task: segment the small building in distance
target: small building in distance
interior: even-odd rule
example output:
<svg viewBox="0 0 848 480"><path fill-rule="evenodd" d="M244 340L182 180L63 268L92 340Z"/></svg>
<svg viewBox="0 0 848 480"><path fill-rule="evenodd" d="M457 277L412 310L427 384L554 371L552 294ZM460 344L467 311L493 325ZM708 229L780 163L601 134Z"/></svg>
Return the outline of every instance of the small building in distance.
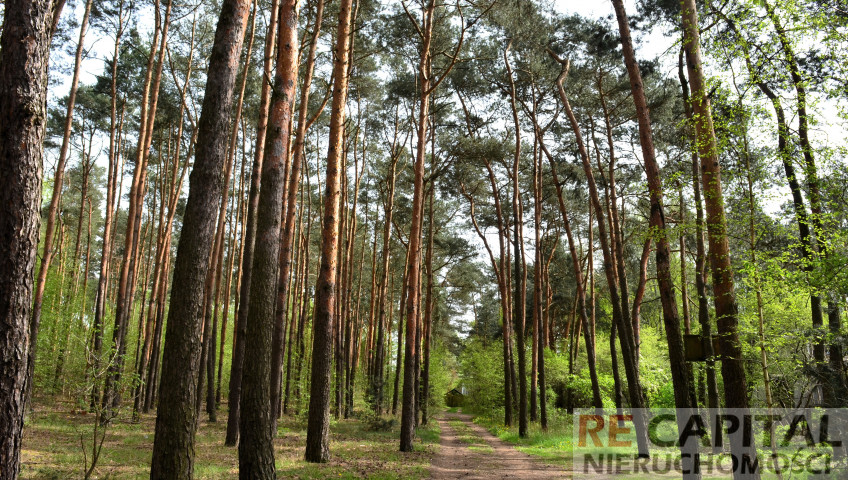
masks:
<svg viewBox="0 0 848 480"><path fill-rule="evenodd" d="M461 407L464 403L464 399L465 395L457 389L455 388L445 394L445 402L448 407Z"/></svg>

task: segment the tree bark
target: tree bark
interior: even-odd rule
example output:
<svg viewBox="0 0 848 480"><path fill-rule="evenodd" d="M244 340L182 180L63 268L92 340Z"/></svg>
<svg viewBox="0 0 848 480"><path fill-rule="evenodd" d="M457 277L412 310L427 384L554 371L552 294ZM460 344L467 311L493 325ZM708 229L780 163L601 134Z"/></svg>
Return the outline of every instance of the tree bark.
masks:
<svg viewBox="0 0 848 480"><path fill-rule="evenodd" d="M203 304L203 285L208 265L204 253L209 251L213 241L216 211L221 197L222 183L221 174L226 157L226 143L231 113L233 92L249 10L249 2L244 0L225 0L222 6L209 63L206 91L198 124L198 136L194 167L190 179L189 192L175 264L173 286L163 355L162 376L151 467L151 479L193 478L194 437L197 421L195 406L199 360L199 343Z"/></svg>
<svg viewBox="0 0 848 480"><path fill-rule="evenodd" d="M352 20L352 0L341 0L336 37L333 74L334 80L327 161L323 214L321 264L316 289L313 325L312 367L305 458L308 462L327 462L330 456L329 447L329 404L334 318L334 303L336 299L336 260L339 241L340 187L344 134L345 108L348 90L348 73L350 35Z"/></svg>
<svg viewBox="0 0 848 480"><path fill-rule="evenodd" d="M46 124L47 75L51 21L55 4L48 0L6 0L3 31L0 37L0 183L3 187L0 191L0 271L4 272L0 279L0 318L4 319L0 324L0 477L15 480L19 475L22 428L32 380L29 374L29 350L36 340L30 333L34 266L39 241L44 129Z"/></svg>
<svg viewBox="0 0 848 480"><path fill-rule="evenodd" d="M435 0L430 0L424 7L422 22L421 26L416 25L420 32L422 41L418 71L420 85L419 112L416 120L417 134L416 157L413 169L413 194L411 223L406 271L406 283L404 287L406 302L406 337L404 357L404 377L400 440L400 452L412 452L416 412L415 401L417 393L415 389L415 363L418 353L416 341L417 337L417 321L420 309L420 274L421 222L423 214L424 192L424 176L428 119L430 106L431 66L430 47L432 39L435 5Z"/></svg>
<svg viewBox="0 0 848 480"><path fill-rule="evenodd" d="M276 67L263 165L257 217L256 241L253 262L251 287L245 338L245 350L252 352L244 358L243 382L240 401L241 409L239 424L241 439L239 443L239 475L242 479L275 478L273 439L275 427L272 416L270 388L272 336L274 327L275 297L277 282L280 241L280 225L282 216L285 162L290 152L291 115L297 80L298 25L299 5L298 0L283 0L280 5L280 11Z"/></svg>
<svg viewBox="0 0 848 480"><path fill-rule="evenodd" d="M702 162L702 178L706 207L709 236L709 254L713 279L714 299L717 321L719 342L722 358L722 374L724 381L726 407L740 409L744 415L749 407L747 382L743 362L741 344L738 333L738 309L735 296L721 183L721 173L709 99L707 95L705 78L701 63L698 16L694 0L683 0L681 21L684 34L684 44L692 96L692 106L699 156ZM740 459L753 454L750 449L737 440L731 444L731 450ZM759 474L751 474L745 478L759 478Z"/></svg>
<svg viewBox="0 0 848 480"><path fill-rule="evenodd" d="M244 365L247 321L249 310L256 233L257 213L260 192L261 172L263 168L271 90L271 73L274 54L279 8L279 0L272 0L270 18L266 33L263 66L263 75L253 163L251 169L251 180L248 196L247 217L244 236L244 249L241 266L241 286L239 290L239 307L236 314L229 386L228 403L229 407L225 445L234 446L238 443L241 406L240 402Z"/></svg>
<svg viewBox="0 0 848 480"><path fill-rule="evenodd" d="M292 160L285 191L286 199L284 220L281 241L279 282L277 295L276 318L272 347L271 382L271 398L272 418L274 422L279 418L282 365L285 351L283 345L285 334L284 325L288 314L289 306L286 300L289 293L290 278L295 234L295 218L297 199L301 177L301 166L303 161L308 108L317 46L323 16L324 0L319 0L317 7L303 81L300 91L299 107L294 147L291 152Z"/></svg>
<svg viewBox="0 0 848 480"><path fill-rule="evenodd" d="M242 67L242 80L235 108L235 116L231 122L232 126L225 164L222 193L218 216L215 238L212 249L211 261L207 276L207 287L205 303L205 315L208 328L204 329L204 345L201 357L201 369L200 386L203 386L203 374L205 368L206 380L206 410L210 422L217 422L217 403L215 399L214 385L215 373L215 358L222 277L223 271L225 234L232 173L235 160L239 126L243 108L245 91L255 35L255 25L256 1L253 5L251 32L244 54L246 60ZM198 395L198 406L202 396Z"/></svg>

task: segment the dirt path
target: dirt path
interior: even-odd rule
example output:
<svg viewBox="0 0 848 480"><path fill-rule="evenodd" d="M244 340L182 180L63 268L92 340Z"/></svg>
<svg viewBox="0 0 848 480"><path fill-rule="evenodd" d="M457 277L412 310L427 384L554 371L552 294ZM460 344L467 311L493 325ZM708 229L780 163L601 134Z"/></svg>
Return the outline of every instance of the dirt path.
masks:
<svg viewBox="0 0 848 480"><path fill-rule="evenodd" d="M441 430L440 452L432 462L430 470L432 479L477 479L481 480L496 479L544 479L571 478L570 474L558 467L547 465L528 455L520 452L493 435L483 428L471 422L471 416L457 413L446 413L437 419Z"/></svg>

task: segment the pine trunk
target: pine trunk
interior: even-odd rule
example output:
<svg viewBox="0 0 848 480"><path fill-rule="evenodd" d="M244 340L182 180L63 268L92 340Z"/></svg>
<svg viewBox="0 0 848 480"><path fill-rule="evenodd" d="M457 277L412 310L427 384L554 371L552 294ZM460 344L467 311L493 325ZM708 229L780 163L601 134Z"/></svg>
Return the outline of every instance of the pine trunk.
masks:
<svg viewBox="0 0 848 480"><path fill-rule="evenodd" d="M418 115L416 119L417 135L416 155L413 171L413 192L411 226L410 230L404 294L406 298L406 338L404 356L404 377L400 440L400 451L407 452L412 451L416 416L415 363L419 354L416 342L418 335L417 325L420 308L420 253L422 236L421 232L424 200L424 178L427 132L430 103L430 44L432 37L435 2L431 0L424 7L420 56L418 71L421 84Z"/></svg>
<svg viewBox="0 0 848 480"><path fill-rule="evenodd" d="M692 108L699 156L702 162L702 178L707 216L706 221L709 234L709 255L713 279L714 300L717 319L718 340L720 345L726 407L738 409L745 415L749 407L747 382L742 356L742 348L738 332L738 309L735 296L733 274L731 266L721 181L721 172L709 98L707 94L705 77L701 63L698 16L694 0L682 0L682 27L684 34L684 45L692 94ZM731 450L738 459L753 455L749 448L737 440L731 444ZM757 473L744 478L760 478Z"/></svg>
<svg viewBox="0 0 848 480"><path fill-rule="evenodd" d="M313 324L313 343L311 381L305 459L309 462L327 462L329 458L329 422L330 388L335 303L337 296L336 265L339 242L340 214L340 196L343 158L345 110L348 88L350 34L352 21L352 0L342 0L339 12L333 70L334 84L327 159L321 245L322 245L320 269L317 283Z"/></svg>
<svg viewBox="0 0 848 480"><path fill-rule="evenodd" d="M206 91L198 124L197 146L194 166L189 183L189 191L173 276L173 285L163 357L161 387L150 475L152 479L190 479L193 475L194 440L198 414L194 408L197 391L200 331L203 311L203 288L208 266L204 253L209 251L213 242L215 218L221 197L222 183L221 175L226 157L226 133L230 124L233 92L249 10L249 2L242 0L225 0L222 6L209 63Z"/></svg>
<svg viewBox="0 0 848 480"><path fill-rule="evenodd" d="M584 172L587 178L591 200L594 208L607 279L613 313L613 321L617 323L629 393L631 406L634 410L634 419L637 435L638 450L640 455L647 454L648 445L646 420L639 410L645 407L644 398L639 377L636 347L634 336L633 327L626 315L621 309L622 304L619 295L612 251L610 247L606 230L606 223L589 159L577 120L572 111L563 87L563 83L568 67L566 63L557 81L559 94L578 144Z"/></svg>
<svg viewBox="0 0 848 480"><path fill-rule="evenodd" d="M245 350L252 353L244 358L240 406L239 428L241 439L238 446L240 478L275 478L275 469L273 443L274 425L271 409L270 381L271 369L271 338L273 331L280 239L280 224L282 218L285 164L290 151L290 137L291 115L297 76L296 62L298 47L297 28L300 5L295 1L286 0L281 2L277 46L276 72L274 78L257 214L256 241L253 262L248 312L245 334Z"/></svg>
<svg viewBox="0 0 848 480"><path fill-rule="evenodd" d="M54 7L53 2L46 0L7 0L5 4L4 25L0 42L0 183L3 187L0 191L0 271L4 272L0 281L0 337L0 478L17 479L20 469L20 453L23 423L32 380L28 373L29 351L37 339L30 336L34 269L39 239L44 129L46 124L47 73L49 53L50 28Z"/></svg>
<svg viewBox="0 0 848 480"><path fill-rule="evenodd" d="M247 217L244 236L244 249L241 266L242 278L239 294L239 307L236 314L228 400L229 407L225 445L234 446L238 443L241 405L240 401L244 368L246 333L255 246L257 215L260 189L261 173L263 167L271 91L270 81L263 81L260 96L259 117L257 123L256 140L253 164L251 170L251 180L248 196ZM263 74L264 78L270 78L276 42L277 19L279 0L272 0L270 18L265 39Z"/></svg>

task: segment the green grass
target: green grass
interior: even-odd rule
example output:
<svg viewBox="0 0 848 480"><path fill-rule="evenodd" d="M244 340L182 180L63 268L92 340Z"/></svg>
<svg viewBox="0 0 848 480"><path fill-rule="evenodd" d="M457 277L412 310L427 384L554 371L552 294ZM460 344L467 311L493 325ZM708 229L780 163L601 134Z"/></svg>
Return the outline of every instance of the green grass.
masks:
<svg viewBox="0 0 848 480"><path fill-rule="evenodd" d="M474 418L474 422L486 428L492 433L504 441L515 446L517 450L540 458L549 463L561 466L570 470L572 466L572 424L569 418L563 416L551 419L547 432L541 430L538 423L529 423L528 428L528 436L524 438L519 438L517 426L505 427L501 421L482 416ZM679 474L668 474L664 475L652 474L647 476L643 475L627 475L627 479L638 480L650 480L660 478L679 478ZM727 478L729 476L716 472L709 476L704 471L704 478ZM805 473L792 473L791 479L803 479L808 477ZM777 479L775 474L763 474L762 479ZM791 477L784 475L783 479ZM581 451L587 451L584 447ZM603 451L609 452L608 448Z"/></svg>
<svg viewBox="0 0 848 480"><path fill-rule="evenodd" d="M468 449L472 451L483 453L491 453L495 451L482 437L468 426L465 422L457 420L453 420L448 422L450 426L456 433L460 441L469 445Z"/></svg>
<svg viewBox="0 0 848 480"><path fill-rule="evenodd" d="M547 462L568 468L572 467L572 428L570 417L564 418L553 418L549 420L549 426L547 431L543 431L537 423L529 423L528 428L528 436L524 438L519 438L517 426L507 427L500 421L485 417L475 417L474 422L486 428L494 435L502 440L515 446L517 450L541 458Z"/></svg>
<svg viewBox="0 0 848 480"><path fill-rule="evenodd" d="M431 421L425 426L420 427L416 432L417 438L420 439L421 443L433 446L436 449L440 441L440 435L441 431L438 423L434 421Z"/></svg>
<svg viewBox="0 0 848 480"><path fill-rule="evenodd" d="M467 448L471 451L472 451L480 453L489 454L494 452L494 448L490 446L486 445L472 445Z"/></svg>
<svg viewBox="0 0 848 480"><path fill-rule="evenodd" d="M368 431L363 423L356 419L332 420L330 428L330 444L331 460L325 464L311 464L303 460L306 432L305 419L282 417L275 442L275 457L279 476L285 478L314 479L336 478L413 479L426 478L431 460L438 448L439 430L435 423L418 429L414 452L404 453L398 451L399 432L397 427L390 431ZM84 458L80 440L81 435L90 453L93 415L63 412L60 405L56 407L39 406L27 417L22 452L22 479L42 480L82 478ZM143 415L139 424L130 423L128 413L117 418L108 429L101 457L93 478L126 479L148 479L155 420L154 415ZM219 411L219 422L211 424L202 419L196 436L195 479L229 479L237 476L238 455L237 448L223 446L226 428L226 408Z"/></svg>

